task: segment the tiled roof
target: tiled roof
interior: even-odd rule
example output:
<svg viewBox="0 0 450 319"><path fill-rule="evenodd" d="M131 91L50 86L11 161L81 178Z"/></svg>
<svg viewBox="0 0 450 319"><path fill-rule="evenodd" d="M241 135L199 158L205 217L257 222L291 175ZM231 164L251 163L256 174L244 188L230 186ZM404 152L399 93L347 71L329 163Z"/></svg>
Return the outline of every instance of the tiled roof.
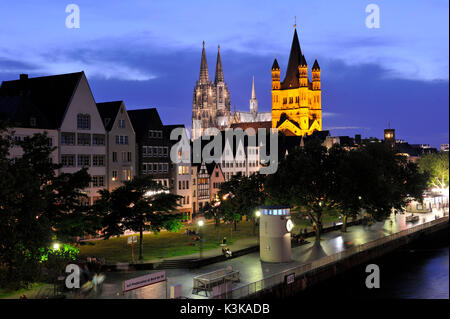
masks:
<svg viewBox="0 0 450 319"><path fill-rule="evenodd" d="M124 101L114 101L112 102L107 102L97 103L97 108L99 112L106 130L110 131L114 123L116 117L123 102ZM109 123L106 123L105 119L109 119Z"/></svg>
<svg viewBox="0 0 450 319"><path fill-rule="evenodd" d="M41 113L46 119L48 128L56 129L60 127L65 113L80 80L84 72L79 72L75 73L31 78L25 77L18 80L6 81L2 82L0 89L0 96L14 97L28 97L21 101L22 105L28 104L38 108Z"/></svg>

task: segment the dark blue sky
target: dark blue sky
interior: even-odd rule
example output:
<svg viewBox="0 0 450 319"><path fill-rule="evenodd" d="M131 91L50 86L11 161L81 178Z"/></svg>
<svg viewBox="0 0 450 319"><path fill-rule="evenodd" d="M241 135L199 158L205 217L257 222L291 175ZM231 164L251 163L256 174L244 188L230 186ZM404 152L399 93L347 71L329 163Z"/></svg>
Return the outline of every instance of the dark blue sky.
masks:
<svg viewBox="0 0 450 319"><path fill-rule="evenodd" d="M251 91L251 77L255 75L256 91L260 110L270 111L270 68L276 55L283 72L286 68L293 32L294 15L296 17L301 47L310 67L317 56L322 70L324 129L330 129L333 135L346 135L381 136L389 121L397 131L397 137L413 143L428 143L436 146L449 141L449 82L448 1L439 0L403 1L277 1L143 1L76 1L25 0L18 2L0 1L0 80L16 79L19 73L28 73L33 76L85 71L97 101L124 100L128 108L157 107L165 124L183 123L190 128L193 88L199 72L202 41L206 41L206 48L210 77L214 76L217 48L220 43L225 78L230 90L232 107L247 110ZM380 29L370 29L365 26L366 5L374 2L380 7ZM76 3L80 9L80 29L68 29L65 25L67 14L65 8L68 3Z"/></svg>

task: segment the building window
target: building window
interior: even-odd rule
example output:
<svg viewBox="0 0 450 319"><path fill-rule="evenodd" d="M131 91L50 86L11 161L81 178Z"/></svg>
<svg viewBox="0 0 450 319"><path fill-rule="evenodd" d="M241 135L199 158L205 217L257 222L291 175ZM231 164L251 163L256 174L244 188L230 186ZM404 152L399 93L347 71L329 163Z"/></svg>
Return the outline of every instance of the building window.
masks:
<svg viewBox="0 0 450 319"><path fill-rule="evenodd" d="M166 157L167 157L168 153L168 147L164 147L163 150L163 156Z"/></svg>
<svg viewBox="0 0 450 319"><path fill-rule="evenodd" d="M117 152L112 152L112 160L113 162L117 162Z"/></svg>
<svg viewBox="0 0 450 319"><path fill-rule="evenodd" d="M123 171L123 180L129 181L130 179L131 181L131 169L124 168Z"/></svg>
<svg viewBox="0 0 450 319"><path fill-rule="evenodd" d="M95 187L104 187L104 176L93 176L92 179L92 186Z"/></svg>
<svg viewBox="0 0 450 319"><path fill-rule="evenodd" d="M90 115L88 114L78 114L77 117L77 128L80 129L90 129Z"/></svg>
<svg viewBox="0 0 450 319"><path fill-rule="evenodd" d="M93 166L105 166L105 156L103 155L93 155Z"/></svg>
<svg viewBox="0 0 450 319"><path fill-rule="evenodd" d="M132 161L132 152L127 152L127 161L130 162Z"/></svg>
<svg viewBox="0 0 450 319"><path fill-rule="evenodd" d="M91 135L89 134L82 133L78 133L77 136L77 144L80 145L90 145L91 141Z"/></svg>
<svg viewBox="0 0 450 319"><path fill-rule="evenodd" d="M61 155L61 164L65 167L74 167L75 165L75 155Z"/></svg>
<svg viewBox="0 0 450 319"><path fill-rule="evenodd" d="M118 172L117 170L113 170L112 173L112 181L117 181L118 177Z"/></svg>
<svg viewBox="0 0 450 319"><path fill-rule="evenodd" d="M105 145L105 135L99 134L95 134L94 133L93 138L92 144L95 145Z"/></svg>
<svg viewBox="0 0 450 319"><path fill-rule="evenodd" d="M85 166L89 167L90 165L90 155L78 155L77 159L77 165L80 166Z"/></svg>
<svg viewBox="0 0 450 319"><path fill-rule="evenodd" d="M283 104L287 104L287 98L283 98Z"/></svg>
<svg viewBox="0 0 450 319"><path fill-rule="evenodd" d="M142 146L142 155L143 157L147 157L148 156L147 151L148 147L146 146Z"/></svg>
<svg viewBox="0 0 450 319"><path fill-rule="evenodd" d="M116 144L128 145L128 136L116 135Z"/></svg>
<svg viewBox="0 0 450 319"><path fill-rule="evenodd" d="M121 119L123 120L119 120L118 123L118 127L121 128L125 128L125 120Z"/></svg>
<svg viewBox="0 0 450 319"><path fill-rule="evenodd" d="M299 96L296 96L295 101L297 103L299 103Z"/></svg>
<svg viewBox="0 0 450 319"><path fill-rule="evenodd" d="M75 143L75 133L68 133L65 132L61 133L61 144L64 145L74 145Z"/></svg>

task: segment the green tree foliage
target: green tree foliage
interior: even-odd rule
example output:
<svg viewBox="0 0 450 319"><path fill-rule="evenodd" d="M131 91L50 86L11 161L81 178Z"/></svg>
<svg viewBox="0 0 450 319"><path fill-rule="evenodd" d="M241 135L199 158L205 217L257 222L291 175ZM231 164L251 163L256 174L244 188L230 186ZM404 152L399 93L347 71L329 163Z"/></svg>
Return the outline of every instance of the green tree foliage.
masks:
<svg viewBox="0 0 450 319"><path fill-rule="evenodd" d="M103 226L104 238L107 239L113 236L120 236L127 230L131 230L140 233L140 240L139 259L143 260L143 231L150 231L157 233L164 229L171 231L178 231L182 226L183 214L175 213L178 202L181 196L176 195L165 192L166 188L155 181L149 176L136 176L133 180L124 182L124 185L117 188L111 192L107 190L101 190L101 199L96 202L94 209L97 213L103 215Z"/></svg>
<svg viewBox="0 0 450 319"><path fill-rule="evenodd" d="M436 154L428 154L421 157L418 162L419 167L421 172L424 172L428 174L428 186L431 188L438 188L445 189L449 187L449 152L442 151Z"/></svg>
<svg viewBox="0 0 450 319"><path fill-rule="evenodd" d="M383 220L393 212L401 212L412 197L421 201L423 192L426 186L426 175L420 173L416 164L407 161L405 157L396 155L393 150L381 143L370 143L355 150L348 151L339 146L333 146L329 151L317 141L311 141L302 148L297 148L286 157L280 164L277 172L269 176L265 185L271 203L289 205L296 209L303 208L316 226L316 240L320 239L323 212L325 208L338 210L344 217L345 224L348 217L354 217L363 209L376 220Z"/></svg>
<svg viewBox="0 0 450 319"><path fill-rule="evenodd" d="M336 181L335 194L336 208L344 217L342 231L346 231L347 217L356 217L363 209L376 220L386 219L392 212L402 212L411 197L421 201L425 185L426 176L418 171L417 165L407 161L405 157L396 155L392 149L381 143L369 143L356 150L346 151L341 149L337 146L330 149L330 154L334 154L335 159L338 164L336 171Z"/></svg>
<svg viewBox="0 0 450 319"><path fill-rule="evenodd" d="M294 209L304 208L310 219L316 227L316 239L320 240L322 225L322 218L324 210L333 208L337 205L333 196L336 185L336 172L337 164L318 140L312 140L303 147L298 147L288 154L286 158L281 161L275 174L269 175L265 184L265 189L268 194L268 203L273 204L289 205Z"/></svg>
<svg viewBox="0 0 450 319"><path fill-rule="evenodd" d="M0 173L2 177L0 181L0 285L4 287L20 288L38 280L42 272L42 256L47 254L53 240L64 241L84 232L89 224L82 222L87 219L89 209L80 206L80 198L85 197L81 190L89 185L90 177L85 169L73 174L64 174L57 176L55 172L60 166L49 162L50 155L54 149L49 144L47 134L36 134L21 141L14 141L8 132L2 131L0 137ZM9 149L14 146L22 147L23 156L15 159L9 159Z"/></svg>
<svg viewBox="0 0 450 319"><path fill-rule="evenodd" d="M263 188L265 176L258 174L253 174L247 177L239 174L233 176L229 181L222 183L218 194L221 202L220 206L217 208L219 216L225 220L233 223L235 230L236 230L238 222L245 216L250 219L255 220L255 210L265 202L265 193L263 192Z"/></svg>

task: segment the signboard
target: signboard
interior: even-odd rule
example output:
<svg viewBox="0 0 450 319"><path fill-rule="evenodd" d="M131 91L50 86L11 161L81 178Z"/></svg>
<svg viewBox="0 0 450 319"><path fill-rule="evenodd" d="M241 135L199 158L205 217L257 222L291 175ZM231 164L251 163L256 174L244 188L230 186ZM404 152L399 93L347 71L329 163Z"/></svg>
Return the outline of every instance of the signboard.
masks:
<svg viewBox="0 0 450 319"><path fill-rule="evenodd" d="M143 276L127 280L123 282L123 292L127 292L136 289L140 288L160 282L165 281L166 281L166 272L164 271L160 271L162 272L159 272Z"/></svg>
<svg viewBox="0 0 450 319"><path fill-rule="evenodd" d="M295 279L295 273L290 274L285 276L285 280L286 284L290 284L294 283Z"/></svg>
<svg viewBox="0 0 450 319"><path fill-rule="evenodd" d="M127 238L127 242L128 244L137 243L137 236L131 236Z"/></svg>

